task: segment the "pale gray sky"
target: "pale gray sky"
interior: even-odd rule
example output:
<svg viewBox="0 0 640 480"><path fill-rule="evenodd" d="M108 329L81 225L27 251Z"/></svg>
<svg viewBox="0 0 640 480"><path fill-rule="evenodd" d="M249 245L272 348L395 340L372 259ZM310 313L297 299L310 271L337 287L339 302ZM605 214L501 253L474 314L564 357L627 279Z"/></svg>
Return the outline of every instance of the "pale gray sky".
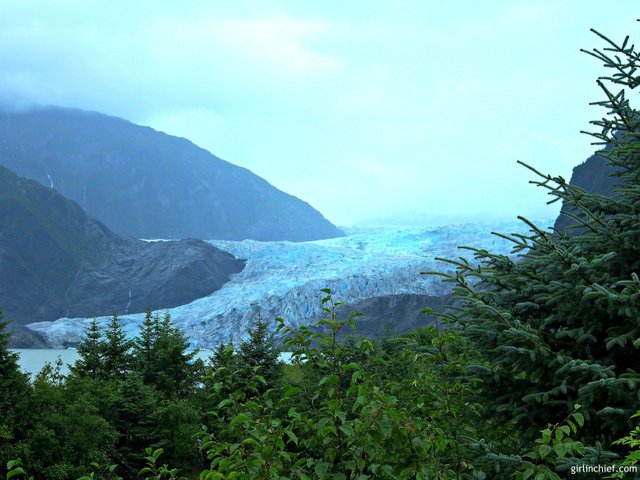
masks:
<svg viewBox="0 0 640 480"><path fill-rule="evenodd" d="M578 49L603 46L603 42L589 31L590 26L620 41L627 35L640 40L637 0L448 1L135 1L56 1L0 0L0 96L99 111L187 138L225 160L248 168L279 188L309 202L333 222L344 226L375 218L433 217L477 220L515 217L520 213L535 218L553 217L558 209L545 206L546 196L526 181L532 177L515 160L528 162L545 172L570 176L571 169L591 154L590 139L578 132L603 113L587 103L602 98L594 83L603 68Z"/></svg>

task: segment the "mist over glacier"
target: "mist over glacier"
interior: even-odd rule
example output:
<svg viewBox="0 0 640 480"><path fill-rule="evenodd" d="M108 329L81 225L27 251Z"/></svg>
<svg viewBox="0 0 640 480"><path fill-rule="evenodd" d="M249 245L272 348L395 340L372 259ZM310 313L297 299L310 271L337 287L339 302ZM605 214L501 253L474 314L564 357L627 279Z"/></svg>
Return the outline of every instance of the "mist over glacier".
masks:
<svg viewBox="0 0 640 480"><path fill-rule="evenodd" d="M210 295L182 306L168 309L172 319L189 337L193 347L210 348L221 342L240 341L258 313L269 322L281 316L291 325L307 324L322 317L320 289L330 288L336 300L350 304L373 297L402 294L446 295L452 287L436 276L420 274L425 271L442 270L449 267L434 258L439 257L455 258L462 256L471 257L470 252L457 249L463 245L487 249L496 253L510 254L514 244L490 233L494 231L508 234L515 233L527 234L530 228L520 221L489 224L470 224L433 227L375 227L351 229L345 237L309 242L211 241L213 245L247 261L245 268L221 288ZM30 323L29 328L42 333L53 348L78 343L91 318L62 318L52 322ZM129 337L137 335L144 313L120 316ZM547 227L552 222L538 222L539 227ZM99 317L99 321L104 325L109 317Z"/></svg>

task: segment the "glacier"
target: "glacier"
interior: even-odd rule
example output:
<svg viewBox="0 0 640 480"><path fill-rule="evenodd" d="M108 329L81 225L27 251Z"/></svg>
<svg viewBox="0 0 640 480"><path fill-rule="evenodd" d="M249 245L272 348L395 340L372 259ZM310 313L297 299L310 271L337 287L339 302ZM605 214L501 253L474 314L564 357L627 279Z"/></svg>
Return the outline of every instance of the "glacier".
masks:
<svg viewBox="0 0 640 480"><path fill-rule="evenodd" d="M215 246L247 261L245 268L220 289L209 295L182 306L167 309L176 325L188 336L193 348L212 348L221 342L240 341L258 314L269 321L281 316L291 325L309 324L322 317L320 289L331 288L335 300L349 304L377 296L400 294L447 295L452 287L434 275L421 275L421 272L451 270L446 264L436 261L436 257L455 258L462 256L472 259L471 253L457 249L462 245L486 249L495 253L511 254L514 244L490 232L530 234L530 227L522 221L487 224L470 224L427 227L375 227L346 229L347 236L333 239L296 243L284 241L266 242L252 240L236 241L209 241ZM28 327L43 334L52 347L61 347L78 343L92 319L66 317L50 322L31 323ZM129 338L137 335L144 313L124 315L120 317ZM553 221L535 222L541 228L548 228ZM110 317L98 317L100 324L105 326Z"/></svg>

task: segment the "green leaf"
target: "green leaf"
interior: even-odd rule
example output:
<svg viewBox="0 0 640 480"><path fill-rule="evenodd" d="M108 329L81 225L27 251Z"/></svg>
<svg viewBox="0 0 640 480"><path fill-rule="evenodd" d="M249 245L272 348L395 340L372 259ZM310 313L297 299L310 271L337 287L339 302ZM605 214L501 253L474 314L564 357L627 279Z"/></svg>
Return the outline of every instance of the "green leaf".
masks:
<svg viewBox="0 0 640 480"><path fill-rule="evenodd" d="M266 461L271 461L273 457L273 449L271 445L266 445L262 450L262 454Z"/></svg>
<svg viewBox="0 0 640 480"><path fill-rule="evenodd" d="M343 372L347 372L351 370L358 370L360 369L360 365L354 362L346 364L344 364L340 365Z"/></svg>
<svg viewBox="0 0 640 480"><path fill-rule="evenodd" d="M7 479L8 480L18 475L25 474L25 473L22 467L16 467L8 473L6 477Z"/></svg>
<svg viewBox="0 0 640 480"><path fill-rule="evenodd" d="M542 458L546 457L548 454L552 452L552 447L546 444L542 444L538 449L538 450Z"/></svg>
<svg viewBox="0 0 640 480"><path fill-rule="evenodd" d="M339 379L338 375L334 374L324 377L320 380L319 385L321 386L325 384L330 385L334 385L338 384L339 380Z"/></svg>
<svg viewBox="0 0 640 480"><path fill-rule="evenodd" d="M353 434L353 430L352 426L348 423L347 423L340 425L340 430L348 436L352 436Z"/></svg>
<svg viewBox="0 0 640 480"><path fill-rule="evenodd" d="M288 385L285 390L284 395L285 398L288 398L301 392L302 390L301 388L293 385Z"/></svg>
<svg viewBox="0 0 640 480"><path fill-rule="evenodd" d="M542 440L543 438L544 443L550 443L551 437L551 430L548 428L545 429L541 431L542 435Z"/></svg>
<svg viewBox="0 0 640 480"><path fill-rule="evenodd" d="M584 426L584 417L582 413L579 413L577 412L573 414L573 417L581 428L582 427Z"/></svg>
<svg viewBox="0 0 640 480"><path fill-rule="evenodd" d="M330 465L326 462L321 462L316 464L314 470L318 478L321 479L327 478L329 467Z"/></svg>
<svg viewBox="0 0 640 480"><path fill-rule="evenodd" d="M230 425L236 425L242 423L248 423L250 419L249 415L245 413L240 413L242 414L239 414L231 420Z"/></svg>
<svg viewBox="0 0 640 480"><path fill-rule="evenodd" d="M152 455L155 460L156 460L162 455L164 451L162 448L159 448L155 450Z"/></svg>
<svg viewBox="0 0 640 480"><path fill-rule="evenodd" d="M298 445L299 440L295 433L291 430L285 430L285 433L291 440L295 445Z"/></svg>

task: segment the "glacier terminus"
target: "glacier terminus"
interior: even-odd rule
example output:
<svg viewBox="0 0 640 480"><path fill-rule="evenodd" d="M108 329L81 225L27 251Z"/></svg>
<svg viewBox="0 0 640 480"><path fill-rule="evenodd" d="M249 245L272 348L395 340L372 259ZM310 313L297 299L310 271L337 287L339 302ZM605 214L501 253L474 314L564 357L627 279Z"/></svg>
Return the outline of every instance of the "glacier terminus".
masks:
<svg viewBox="0 0 640 480"><path fill-rule="evenodd" d="M446 295L452 288L437 276L420 274L425 271L441 271L450 267L442 262L436 261L436 257L455 258L462 256L472 259L470 252L457 248L463 246L482 248L501 254L511 254L514 244L490 232L529 234L530 227L521 221L488 224L470 224L427 227L392 227L350 228L345 237L297 243L285 241L264 242L252 240L234 241L209 241L215 246L247 262L245 268L220 289L205 297L168 310L172 319L188 336L193 348L212 348L221 342L240 341L258 314L268 322L282 316L290 325L309 324L322 317L320 289L331 288L335 300L349 304L375 297L401 294ZM61 318L55 321L30 323L28 327L43 334L52 347L62 347L78 343L92 318ZM120 316L129 337L137 335L144 312ZM545 228L552 222L536 222L540 228ZM100 324L106 324L108 317L99 317Z"/></svg>

